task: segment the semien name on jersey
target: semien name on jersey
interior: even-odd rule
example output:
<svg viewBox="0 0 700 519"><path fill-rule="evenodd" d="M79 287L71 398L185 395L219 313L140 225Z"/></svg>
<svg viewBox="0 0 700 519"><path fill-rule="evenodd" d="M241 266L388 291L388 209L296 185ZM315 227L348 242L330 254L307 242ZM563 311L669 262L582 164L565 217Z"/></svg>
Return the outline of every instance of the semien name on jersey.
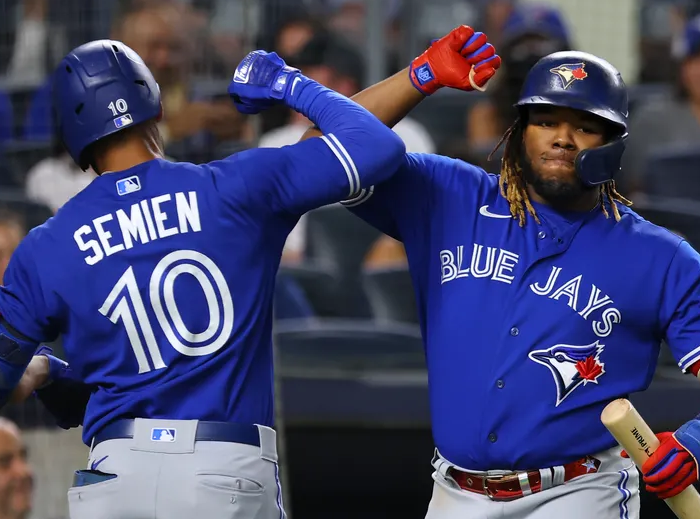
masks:
<svg viewBox="0 0 700 519"><path fill-rule="evenodd" d="M143 200L132 205L129 210L120 209L113 213L109 213L96 218L76 230L73 236L80 250L93 253L85 257L87 265L94 265L106 257L131 248L138 243L144 244L157 239L165 238L181 233L201 231L201 225L196 192L191 191L187 193L178 192L173 195L167 194ZM105 225L114 230L114 221L118 224L119 234L106 229Z"/></svg>

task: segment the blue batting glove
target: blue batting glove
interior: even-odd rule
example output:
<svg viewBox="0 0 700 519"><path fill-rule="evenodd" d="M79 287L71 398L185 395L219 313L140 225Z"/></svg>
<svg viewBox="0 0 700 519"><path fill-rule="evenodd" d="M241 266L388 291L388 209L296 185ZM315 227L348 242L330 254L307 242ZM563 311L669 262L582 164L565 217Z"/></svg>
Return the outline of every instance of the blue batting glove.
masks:
<svg viewBox="0 0 700 519"><path fill-rule="evenodd" d="M246 114L256 114L274 105L287 102L287 96L293 92L299 82L296 78L301 78L301 74L298 69L290 67L274 52L269 53L261 50L257 50L248 54L240 63L236 69L232 80L228 88L228 93L239 112Z"/></svg>

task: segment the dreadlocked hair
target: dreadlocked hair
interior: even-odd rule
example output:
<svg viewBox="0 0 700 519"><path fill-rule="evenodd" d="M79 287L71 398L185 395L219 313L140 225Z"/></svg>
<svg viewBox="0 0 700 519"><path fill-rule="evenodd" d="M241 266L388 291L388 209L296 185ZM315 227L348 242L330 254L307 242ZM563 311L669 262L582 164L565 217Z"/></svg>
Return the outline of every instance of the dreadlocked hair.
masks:
<svg viewBox="0 0 700 519"><path fill-rule="evenodd" d="M518 118L505 132L489 156L489 161L503 144L504 150L501 166L499 181L500 194L509 202L511 215L518 219L520 227L524 227L528 212L537 223L541 223L536 211L531 202L527 192L520 163L524 126L522 119ZM615 181L610 181L600 185L600 191L601 209L606 218L610 217L606 204L610 205L615 220L619 221L621 217L616 202L620 203L626 206L631 206L632 202L619 193L616 188Z"/></svg>

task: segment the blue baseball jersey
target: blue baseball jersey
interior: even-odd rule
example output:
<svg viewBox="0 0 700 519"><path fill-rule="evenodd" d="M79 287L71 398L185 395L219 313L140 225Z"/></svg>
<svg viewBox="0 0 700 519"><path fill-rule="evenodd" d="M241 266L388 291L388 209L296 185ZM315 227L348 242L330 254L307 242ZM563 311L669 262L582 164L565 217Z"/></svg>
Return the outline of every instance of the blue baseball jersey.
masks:
<svg viewBox="0 0 700 519"><path fill-rule="evenodd" d="M674 234L647 221L628 208L620 206L621 221L605 217L600 207L585 213L558 212L535 203L541 225L529 216L523 228L511 217L508 202L499 192L498 177L464 162L433 155L408 155L399 171L389 180L344 203L361 218L404 243L416 296L426 353L434 441L440 453L454 464L471 470L533 469L557 465L612 447L616 442L599 420L602 409L612 400L648 388L656 366L661 341L665 338L683 371L700 358L700 257L688 243Z"/></svg>
<svg viewBox="0 0 700 519"><path fill-rule="evenodd" d="M390 154L379 160L357 149L361 142L330 135L275 150L249 150L209 164L197 165L155 159L124 171L103 174L61 208L55 216L29 233L12 256L0 293L0 313L12 327L37 342L49 342L61 334L73 377L95 388L87 406L82 433L86 444L103 425L116 419L134 417L226 421L273 426L273 382L271 337L273 288L285 240L301 214L313 208L338 201L359 190L363 181L384 181L396 168L403 153L402 144L393 146L393 168Z"/></svg>

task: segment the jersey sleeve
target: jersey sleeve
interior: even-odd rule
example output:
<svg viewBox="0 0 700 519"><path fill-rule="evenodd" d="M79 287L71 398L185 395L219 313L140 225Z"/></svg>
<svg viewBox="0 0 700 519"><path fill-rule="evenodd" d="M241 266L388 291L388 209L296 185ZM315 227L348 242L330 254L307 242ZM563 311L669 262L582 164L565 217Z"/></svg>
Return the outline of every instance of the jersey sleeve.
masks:
<svg viewBox="0 0 700 519"><path fill-rule="evenodd" d="M285 213L299 216L313 209L355 196L367 185L385 180L393 174L399 166L404 153L403 143L399 146L392 140L388 150L378 151L362 143L369 134L358 128L356 133L347 132L343 135L328 134L279 148L258 148L242 152L223 160L209 163L214 173L219 190L223 195L241 198L253 206L270 210L276 213ZM388 144L379 142L377 147Z"/></svg>
<svg viewBox="0 0 700 519"><path fill-rule="evenodd" d="M420 234L430 220L430 216L446 194L463 193L468 197L467 204L473 199L474 206L479 195L480 187L487 175L483 170L465 162L433 154L409 154L405 156L404 162L394 176L384 183L364 189L354 198L340 202L355 214L384 233L404 243L412 237Z"/></svg>
<svg viewBox="0 0 700 519"><path fill-rule="evenodd" d="M22 241L13 254L3 277L3 284L0 288L0 315L17 331L36 342L53 342L59 334L56 322L57 313L55 309L56 305L51 303L53 297L42 288L41 278L36 261L36 254L32 242L31 234Z"/></svg>
<svg viewBox="0 0 700 519"><path fill-rule="evenodd" d="M661 304L660 315L660 323L664 330L665 339L681 370L685 372L694 363L700 359L700 255L685 241L681 241L667 272Z"/></svg>

